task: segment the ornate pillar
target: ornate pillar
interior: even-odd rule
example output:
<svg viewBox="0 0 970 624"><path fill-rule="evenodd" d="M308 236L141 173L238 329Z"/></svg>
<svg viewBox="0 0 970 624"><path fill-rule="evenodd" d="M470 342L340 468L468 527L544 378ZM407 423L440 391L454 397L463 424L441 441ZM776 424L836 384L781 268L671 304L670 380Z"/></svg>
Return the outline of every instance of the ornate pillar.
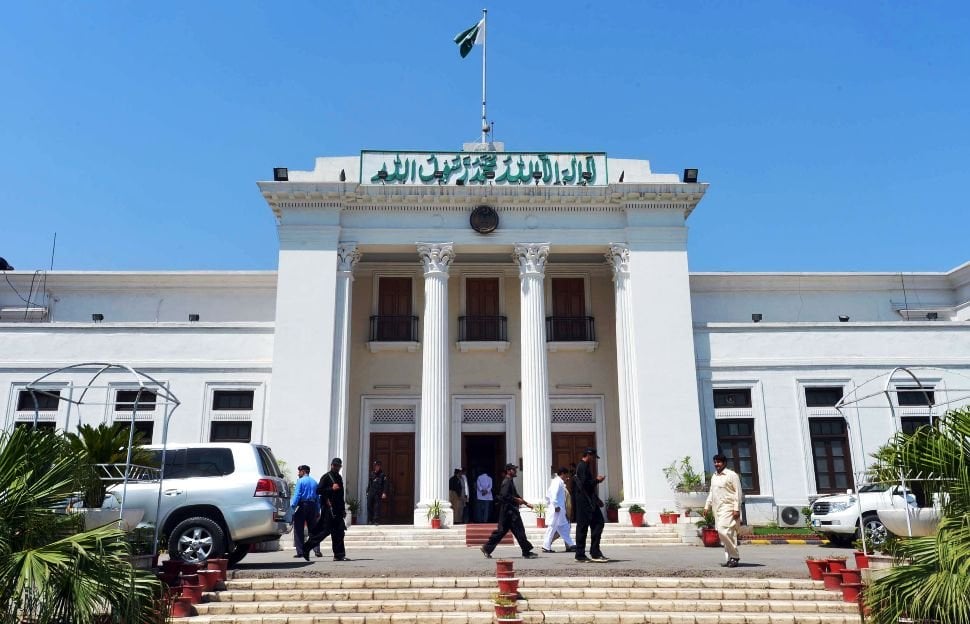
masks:
<svg viewBox="0 0 970 624"><path fill-rule="evenodd" d="M611 244L606 257L612 267L615 293L617 373L619 396L619 415L621 438L621 459L623 474L623 487L624 499L620 510L621 522L629 524L628 506L635 503L644 505L646 499L643 476L645 471L637 382L637 362L635 342L635 330L630 280L630 249L624 244Z"/></svg>
<svg viewBox="0 0 970 624"><path fill-rule="evenodd" d="M329 462L332 457L340 457L346 460L347 454L348 409L350 352L349 347L352 295L353 271L354 267L360 259L360 253L357 249L356 242L340 243L337 250L337 275L335 293L335 308L331 398L329 455L324 461ZM368 458L361 458L366 462Z"/></svg>
<svg viewBox="0 0 970 624"><path fill-rule="evenodd" d="M552 457L551 444L551 419L545 326L544 273L549 247L548 243L524 243L515 245L513 257L520 269L521 347L522 445L522 495L528 501L534 503L542 500L550 478ZM527 510L523 510L523 517L531 515ZM508 458L510 462L515 463L515 458Z"/></svg>
<svg viewBox="0 0 970 624"><path fill-rule="evenodd" d="M425 287L422 347L423 356L421 406L417 440L420 467L418 472L419 498L414 514L414 526L428 526L427 509L436 499L442 506L442 526L451 526L453 513L450 506L447 485L450 468L449 352L448 271L454 257L452 243L418 243L417 249L424 268Z"/></svg>

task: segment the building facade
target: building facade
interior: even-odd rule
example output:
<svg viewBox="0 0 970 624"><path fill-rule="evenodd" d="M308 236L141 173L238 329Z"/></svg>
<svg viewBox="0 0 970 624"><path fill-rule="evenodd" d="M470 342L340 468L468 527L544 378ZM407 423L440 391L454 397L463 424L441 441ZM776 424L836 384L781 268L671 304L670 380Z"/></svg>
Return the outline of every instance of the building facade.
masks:
<svg viewBox="0 0 970 624"><path fill-rule="evenodd" d="M290 466L305 462L322 469L332 456L343 457L350 494L361 498L370 460L381 459L391 479L390 515L395 522L424 524L428 504L447 500L447 480L456 466L495 475L507 461L522 466L520 489L527 500L541 500L553 467L574 463L587 445L599 448L602 497L644 506L653 517L674 502L662 468L688 456L699 470L718 449L728 454L744 479L749 522L774 522L781 507L806 505L811 496L850 488L870 454L900 426L913 426L962 402L970 381L970 264L944 273L867 274L689 273L686 224L708 185L652 172L648 161L610 158L601 153L425 152L363 152L357 157L318 158L312 171L281 171L258 187L277 220L280 246L278 272L48 273L40 296L26 302L11 290L0 293L0 399L6 407L6 428L35 421L40 410L47 426L70 428L80 423L131 422L131 380L105 378L99 405L76 406L54 399L38 409L26 400L24 386L51 369L82 361L124 362L165 383L181 402L168 427L169 441L249 440L268 443ZM160 443L162 406L137 412L138 428ZM878 397L834 407L877 387L890 386L896 421ZM48 382L66 397L84 381L65 378ZM27 291L33 273L7 272L17 291ZM888 375L897 366L916 367L918 381Z"/></svg>

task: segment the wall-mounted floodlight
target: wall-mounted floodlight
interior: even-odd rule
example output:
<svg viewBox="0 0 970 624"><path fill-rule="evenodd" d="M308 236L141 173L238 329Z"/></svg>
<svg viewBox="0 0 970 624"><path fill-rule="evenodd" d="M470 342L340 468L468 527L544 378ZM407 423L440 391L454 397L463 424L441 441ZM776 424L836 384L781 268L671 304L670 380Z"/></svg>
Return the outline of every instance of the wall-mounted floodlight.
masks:
<svg viewBox="0 0 970 624"><path fill-rule="evenodd" d="M697 183L698 179L698 169L694 168L685 168L683 175L683 183Z"/></svg>
<svg viewBox="0 0 970 624"><path fill-rule="evenodd" d="M278 167L273 169L273 180L278 182L281 181L288 181L288 169L284 167Z"/></svg>
<svg viewBox="0 0 970 624"><path fill-rule="evenodd" d="M764 316L760 313L753 313L752 312L751 317L752 322L757 323L762 321L763 317Z"/></svg>

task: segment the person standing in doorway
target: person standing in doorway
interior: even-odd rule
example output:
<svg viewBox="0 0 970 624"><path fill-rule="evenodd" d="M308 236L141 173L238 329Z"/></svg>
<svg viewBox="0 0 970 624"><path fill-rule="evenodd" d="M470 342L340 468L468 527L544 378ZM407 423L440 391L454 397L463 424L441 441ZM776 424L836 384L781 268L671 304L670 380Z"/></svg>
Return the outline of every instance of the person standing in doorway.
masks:
<svg viewBox="0 0 970 624"><path fill-rule="evenodd" d="M449 501L452 507L454 515L454 524L461 524L464 510L464 505L462 491L461 468L456 468L453 475L449 480Z"/></svg>
<svg viewBox="0 0 970 624"><path fill-rule="evenodd" d="M557 535L561 536L566 546L566 552L573 552L577 548L570 535L570 525L566 513L566 484L564 479L568 478L569 470L565 467L560 467L552 479L546 494L547 506L553 512L551 520L545 534L542 551L546 553L556 552L552 549L552 542Z"/></svg>
<svg viewBox="0 0 970 624"><path fill-rule="evenodd" d="M477 493L476 502L476 521L479 523L486 523L489 519L490 509L493 503L493 481L486 471L482 470L476 481L476 489Z"/></svg>
<svg viewBox="0 0 970 624"><path fill-rule="evenodd" d="M342 466L342 461L339 457L332 459L331 468L320 480L316 488L321 500L321 516L313 533L303 545L303 558L309 562L309 553L311 548L318 548L320 543L329 536L331 543L335 561L347 561L344 544L345 524L345 504L343 479L340 473Z"/></svg>
<svg viewBox="0 0 970 624"><path fill-rule="evenodd" d="M382 469L382 462L376 459L373 463L373 469L369 477L368 484L366 489L367 509L368 522L373 525L377 525L380 520L382 505L386 501L388 485L386 475Z"/></svg>
<svg viewBox="0 0 970 624"><path fill-rule="evenodd" d="M588 447L584 450L581 460L577 465L574 489L575 493L574 508L576 516L576 544L575 557L578 562L596 562L600 563L609 561L600 550L600 542L605 522L601 510L603 503L597 495L596 488L605 478L601 475L595 475L595 460L599 458L596 448ZM589 558L586 555L586 543L587 533L590 534Z"/></svg>
<svg viewBox="0 0 970 624"><path fill-rule="evenodd" d="M712 509L715 517L715 524L721 543L724 548L726 562L721 566L734 568L739 565L740 557L738 549L738 535L740 519L740 508L743 496L740 479L737 473L726 467L727 457L719 453L713 456L713 461L715 472L711 477L710 492L705 504L705 512Z"/></svg>
<svg viewBox="0 0 970 624"><path fill-rule="evenodd" d="M462 497L463 505L461 521L466 524L469 520L469 495L470 495L468 479L467 478L466 471L463 466L460 473L460 477L462 484Z"/></svg>
<svg viewBox="0 0 970 624"><path fill-rule="evenodd" d="M297 467L298 477L291 500L291 507L294 511L293 519L294 544L296 551L295 557L303 557L303 549L305 529L313 530L319 518L320 512L319 498L317 494L317 482L310 474L310 467L306 465L301 465ZM322 554L318 546L314 551L314 555L321 558Z"/></svg>
<svg viewBox="0 0 970 624"><path fill-rule="evenodd" d="M519 506L524 505L531 509L533 505L521 498L518 493L514 481L518 468L513 464L506 464L505 469L505 475L501 485L498 500L500 507L497 527L488 540L480 549L484 556L490 559L492 553L498 544L508 532L512 532L523 553L523 558L530 559L539 557L533 552L533 545L528 541L519 511Z"/></svg>

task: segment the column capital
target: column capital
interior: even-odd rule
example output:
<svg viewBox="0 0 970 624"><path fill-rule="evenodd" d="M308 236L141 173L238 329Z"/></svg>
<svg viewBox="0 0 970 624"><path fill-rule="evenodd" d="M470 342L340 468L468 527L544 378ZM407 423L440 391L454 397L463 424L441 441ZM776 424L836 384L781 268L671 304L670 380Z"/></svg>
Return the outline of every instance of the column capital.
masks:
<svg viewBox="0 0 970 624"><path fill-rule="evenodd" d="M513 258L519 266L520 272L520 277L524 277L532 275L544 276L545 267L550 248L549 243L517 243L514 247Z"/></svg>
<svg viewBox="0 0 970 624"><path fill-rule="evenodd" d="M611 266L615 279L623 277L628 277L630 272L629 266L630 260L630 252L629 248L626 244L616 243L610 243L609 251L604 255Z"/></svg>
<svg viewBox="0 0 970 624"><path fill-rule="evenodd" d="M437 274L442 274L447 275L451 264L454 258L453 243L419 243L417 245L417 250L423 266L425 276Z"/></svg>
<svg viewBox="0 0 970 624"><path fill-rule="evenodd" d="M357 248L357 242L347 242L338 244L337 255L337 273L343 273L352 274L355 266L361 258L361 254Z"/></svg>

